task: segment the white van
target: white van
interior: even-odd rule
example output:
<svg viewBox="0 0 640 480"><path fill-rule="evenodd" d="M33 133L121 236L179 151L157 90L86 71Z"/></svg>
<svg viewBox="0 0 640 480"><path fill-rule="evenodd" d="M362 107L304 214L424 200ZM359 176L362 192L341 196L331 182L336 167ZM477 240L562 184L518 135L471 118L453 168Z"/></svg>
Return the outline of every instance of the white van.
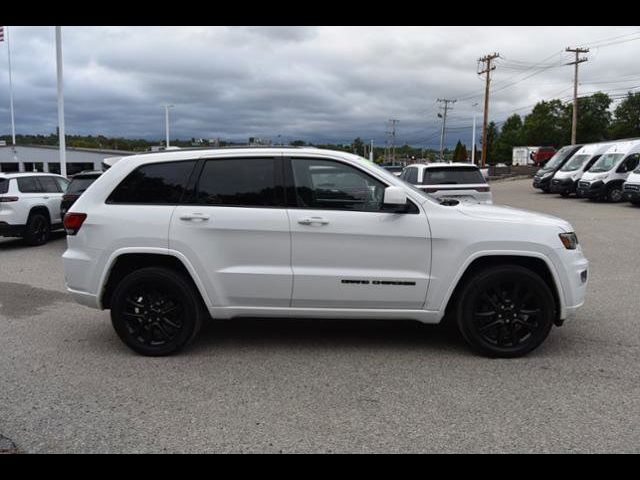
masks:
<svg viewBox="0 0 640 480"><path fill-rule="evenodd" d="M614 143L607 143L589 144L584 146L564 165L556 172L551 181L551 192L560 194L565 197L577 192L578 184L584 173L588 171L594 164Z"/></svg>
<svg viewBox="0 0 640 480"><path fill-rule="evenodd" d="M624 185L624 195L625 199L629 201L635 205L640 205L640 167L639 167L631 173L628 178L626 183Z"/></svg>
<svg viewBox="0 0 640 480"><path fill-rule="evenodd" d="M582 177L578 185L577 195L592 199L605 199L612 202L618 202L623 200L623 186L631 172L638 168L640 161L640 141L632 141L616 143L607 150Z"/></svg>

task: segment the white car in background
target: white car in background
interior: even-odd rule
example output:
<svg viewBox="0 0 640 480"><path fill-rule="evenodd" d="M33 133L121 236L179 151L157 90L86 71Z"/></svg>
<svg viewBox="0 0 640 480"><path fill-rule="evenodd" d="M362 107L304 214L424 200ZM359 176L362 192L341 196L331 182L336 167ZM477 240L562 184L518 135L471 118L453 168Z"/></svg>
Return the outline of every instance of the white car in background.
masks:
<svg viewBox="0 0 640 480"><path fill-rule="evenodd" d="M467 163L443 163L416 164L410 165L405 168L400 176L402 180L438 199L452 199L460 201L473 202L487 204L493 204L491 189L484 175L477 166Z"/></svg>
<svg viewBox="0 0 640 480"><path fill-rule="evenodd" d="M53 230L59 230L63 228L60 206L62 197L68 186L69 181L61 176L50 173L0 173L0 237L22 237L28 245L35 246L42 245L48 241Z"/></svg>

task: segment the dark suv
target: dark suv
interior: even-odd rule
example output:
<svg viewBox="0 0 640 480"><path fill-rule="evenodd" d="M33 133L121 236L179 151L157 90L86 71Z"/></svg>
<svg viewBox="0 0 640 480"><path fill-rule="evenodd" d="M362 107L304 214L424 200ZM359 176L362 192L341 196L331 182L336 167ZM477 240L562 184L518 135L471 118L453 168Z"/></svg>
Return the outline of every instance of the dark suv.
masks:
<svg viewBox="0 0 640 480"><path fill-rule="evenodd" d="M62 198L61 205L61 215L63 217L73 204L80 196L95 180L101 176L103 172L99 171L83 171L73 177L65 194Z"/></svg>

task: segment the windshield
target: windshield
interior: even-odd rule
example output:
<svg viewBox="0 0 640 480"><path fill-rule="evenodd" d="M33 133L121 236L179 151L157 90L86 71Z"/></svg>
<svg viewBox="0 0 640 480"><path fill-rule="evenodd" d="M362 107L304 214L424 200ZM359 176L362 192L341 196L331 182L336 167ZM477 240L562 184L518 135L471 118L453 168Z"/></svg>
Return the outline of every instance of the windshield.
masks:
<svg viewBox="0 0 640 480"><path fill-rule="evenodd" d="M553 169L557 168L572 151L573 147L569 146L566 146L557 151L551 159L544 165L543 169Z"/></svg>
<svg viewBox="0 0 640 480"><path fill-rule="evenodd" d="M579 170L584 166L591 157L589 154L580 154L582 155L577 155L570 159L559 171L566 171L570 172Z"/></svg>
<svg viewBox="0 0 640 480"><path fill-rule="evenodd" d="M97 178L91 177L75 177L71 182L66 193L69 194L80 194L84 192Z"/></svg>
<svg viewBox="0 0 640 480"><path fill-rule="evenodd" d="M8 179L0 178L0 194L6 194L8 191L9 181Z"/></svg>
<svg viewBox="0 0 640 480"><path fill-rule="evenodd" d="M590 168L589 172L607 172L614 168L617 163L623 158L624 154L605 154Z"/></svg>
<svg viewBox="0 0 640 480"><path fill-rule="evenodd" d="M482 184L486 183L480 171L474 167L450 167L452 168L444 167L440 168L427 168L424 172L423 184L430 185L457 184Z"/></svg>

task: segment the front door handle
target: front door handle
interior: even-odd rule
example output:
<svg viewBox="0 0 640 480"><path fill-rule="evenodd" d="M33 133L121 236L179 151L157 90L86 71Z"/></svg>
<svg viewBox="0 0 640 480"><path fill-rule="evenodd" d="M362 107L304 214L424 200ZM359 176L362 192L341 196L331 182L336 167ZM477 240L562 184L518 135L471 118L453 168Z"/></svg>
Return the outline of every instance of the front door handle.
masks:
<svg viewBox="0 0 640 480"><path fill-rule="evenodd" d="M313 224L321 225L325 225L329 224L329 221L321 217L308 217L310 218L305 218L298 220L298 223L302 225L315 225Z"/></svg>
<svg viewBox="0 0 640 480"><path fill-rule="evenodd" d="M187 221L198 221L203 222L209 220L210 216L199 213L193 213L191 214L186 214L179 216L180 220Z"/></svg>
<svg viewBox="0 0 640 480"><path fill-rule="evenodd" d="M48 196L43 196L42 198L46 200L50 199L50 197Z"/></svg>

